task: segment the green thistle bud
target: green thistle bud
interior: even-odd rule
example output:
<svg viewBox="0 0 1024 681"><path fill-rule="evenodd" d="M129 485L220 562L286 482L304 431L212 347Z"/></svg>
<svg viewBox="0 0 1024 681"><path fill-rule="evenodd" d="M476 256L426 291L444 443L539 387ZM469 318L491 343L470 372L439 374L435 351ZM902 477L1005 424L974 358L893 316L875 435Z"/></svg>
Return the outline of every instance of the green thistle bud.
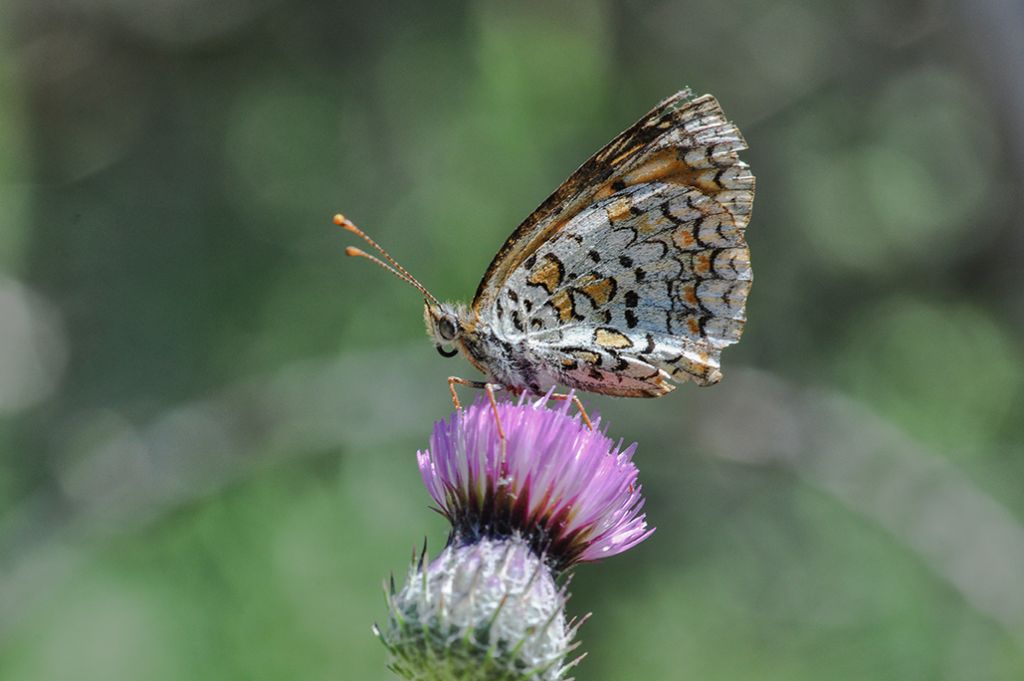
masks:
<svg viewBox="0 0 1024 681"><path fill-rule="evenodd" d="M388 593L389 618L385 631L375 630L390 652L390 668L409 681L550 681L565 679L565 672L580 660L564 663L568 653L578 645L571 642L581 622L567 623L565 615L566 589L557 585L550 567L520 536L501 539L482 538L472 543L452 544L425 568L423 553L410 569L406 585L397 594L392 583Z"/></svg>

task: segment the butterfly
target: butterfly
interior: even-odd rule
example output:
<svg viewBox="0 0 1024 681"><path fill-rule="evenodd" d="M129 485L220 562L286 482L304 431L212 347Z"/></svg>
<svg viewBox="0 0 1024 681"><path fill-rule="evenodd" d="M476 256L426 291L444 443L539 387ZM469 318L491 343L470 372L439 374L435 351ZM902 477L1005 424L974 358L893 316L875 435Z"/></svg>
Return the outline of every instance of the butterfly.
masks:
<svg viewBox="0 0 1024 681"><path fill-rule="evenodd" d="M425 296L424 316L428 333L440 353L448 358L461 352L488 380L481 382L451 377L448 384L457 407L456 382L487 389L493 404L493 387L542 395L555 385L612 396L661 397L674 389L674 382L692 381L703 386L720 381L720 351L741 339L752 272L744 233L751 215L756 179L737 153L747 147L743 137L712 95L693 96L688 89L667 98L587 160L512 233L490 263L469 306L440 302L381 247L341 214L333 221L366 240L387 262L351 246L346 254L368 258L418 289Z"/></svg>

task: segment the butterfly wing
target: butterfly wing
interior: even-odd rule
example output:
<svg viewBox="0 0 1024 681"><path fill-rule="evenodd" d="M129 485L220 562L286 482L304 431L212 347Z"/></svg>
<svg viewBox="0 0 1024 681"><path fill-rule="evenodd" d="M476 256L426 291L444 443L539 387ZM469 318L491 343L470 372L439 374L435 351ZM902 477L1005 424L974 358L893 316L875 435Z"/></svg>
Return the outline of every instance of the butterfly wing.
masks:
<svg viewBox="0 0 1024 681"><path fill-rule="evenodd" d="M710 384L719 381L719 351L739 339L745 318L745 304L752 277L744 232L750 217L755 179L736 153L747 147L737 128L725 118L716 100L708 95L691 100L686 92L667 99L590 159L515 231L491 264L474 301L474 310L509 341L522 341L558 382L590 391L614 395L657 396L672 390L668 378Z"/></svg>

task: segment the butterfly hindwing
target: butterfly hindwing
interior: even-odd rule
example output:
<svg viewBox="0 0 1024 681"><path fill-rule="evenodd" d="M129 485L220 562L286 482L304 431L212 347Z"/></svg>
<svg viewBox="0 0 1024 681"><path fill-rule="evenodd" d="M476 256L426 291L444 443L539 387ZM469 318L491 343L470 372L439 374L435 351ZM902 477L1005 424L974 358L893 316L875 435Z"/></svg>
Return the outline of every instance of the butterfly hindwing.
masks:
<svg viewBox="0 0 1024 681"><path fill-rule="evenodd" d="M490 318L504 339L526 342L537 359L556 373L561 383L590 391L616 395L655 396L672 390L668 378L710 384L719 380L719 351L740 339L751 278L749 255L743 234L749 220L755 178L736 153L746 147L736 127L725 119L716 101L710 95L686 102L683 93L666 101L590 159L515 232L487 273L474 303L478 314Z"/></svg>

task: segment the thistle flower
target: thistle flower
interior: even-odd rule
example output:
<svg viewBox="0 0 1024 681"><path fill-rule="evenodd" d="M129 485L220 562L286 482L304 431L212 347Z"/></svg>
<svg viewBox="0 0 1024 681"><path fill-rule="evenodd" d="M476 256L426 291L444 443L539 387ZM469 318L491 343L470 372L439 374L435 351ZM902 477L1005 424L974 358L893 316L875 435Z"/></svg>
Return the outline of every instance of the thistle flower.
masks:
<svg viewBox="0 0 1024 681"><path fill-rule="evenodd" d="M570 417L568 399L557 409L547 409L544 400L498 403L498 413L507 436L503 454L494 414L488 402L481 400L465 411L456 411L448 420L436 423L429 450L416 455L424 482L441 511L452 523L454 540L469 541L478 536L510 536L518 531L561 572L575 563L595 560L623 552L651 535L641 510L643 503L632 458L636 445L621 450L599 429L600 419L596 417L593 430L583 425L579 417Z"/></svg>
<svg viewBox="0 0 1024 681"><path fill-rule="evenodd" d="M406 585L397 593L392 585L388 593L390 615L385 632L376 632L391 652L391 668L408 679L419 681L560 680L581 658L565 663L580 621L566 622L567 584L557 584L573 565L619 554L649 537L633 456L635 444L623 449L600 431L598 418L592 430L570 414L568 401L554 410L546 406L549 396L536 401L500 402L497 409L506 437L502 443L491 404L483 399L435 424L428 451L418 452L417 461L428 491L452 527L447 548L425 568L425 550L410 569Z"/></svg>

